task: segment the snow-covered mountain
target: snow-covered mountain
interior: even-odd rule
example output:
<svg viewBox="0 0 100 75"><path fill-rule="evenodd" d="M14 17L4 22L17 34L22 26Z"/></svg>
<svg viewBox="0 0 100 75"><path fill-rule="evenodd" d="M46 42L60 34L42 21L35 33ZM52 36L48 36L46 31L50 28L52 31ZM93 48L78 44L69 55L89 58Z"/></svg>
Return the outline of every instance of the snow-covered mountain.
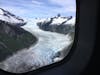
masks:
<svg viewBox="0 0 100 75"><path fill-rule="evenodd" d="M20 17L16 16L13 14L1 8L0 9L0 20L3 21L7 22L13 25L16 24L20 25L21 26L26 24L26 22L22 19Z"/></svg>
<svg viewBox="0 0 100 75"><path fill-rule="evenodd" d="M62 25L60 24L65 23L71 19L72 19L72 16L68 16L70 17L56 17L51 19L53 19L51 25L56 25L54 24L58 25Z"/></svg>
<svg viewBox="0 0 100 75"><path fill-rule="evenodd" d="M25 24L24 20L19 18L14 15L13 16L10 12L6 11L5 10L0 8L0 61L1 61L5 59L9 56L12 56L10 55L21 49L26 48L28 47L36 41L36 38L30 33L21 28L21 26L25 25Z"/></svg>
<svg viewBox="0 0 100 75"><path fill-rule="evenodd" d="M40 29L47 31L55 32L59 33L66 34L70 31L68 30L73 31L74 31L75 23L75 18L71 16L67 17L62 17L58 16L60 17L56 17L45 19L37 20L37 25L38 25Z"/></svg>
<svg viewBox="0 0 100 75"><path fill-rule="evenodd" d="M45 23L50 22L51 25L56 25L54 24L58 25L61 25L62 23L65 24L69 24L74 25L75 23L75 17L70 16L68 17L59 17L61 16L57 17L47 18L41 19L37 19L37 23L43 23L41 24Z"/></svg>

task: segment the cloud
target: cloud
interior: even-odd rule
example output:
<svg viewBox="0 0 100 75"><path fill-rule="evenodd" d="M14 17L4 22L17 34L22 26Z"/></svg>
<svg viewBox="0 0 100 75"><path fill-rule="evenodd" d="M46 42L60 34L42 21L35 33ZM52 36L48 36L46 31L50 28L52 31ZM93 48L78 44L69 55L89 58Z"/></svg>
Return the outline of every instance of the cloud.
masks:
<svg viewBox="0 0 100 75"><path fill-rule="evenodd" d="M57 4L61 6L73 6L74 5L76 0L50 0L48 1L54 4Z"/></svg>
<svg viewBox="0 0 100 75"><path fill-rule="evenodd" d="M65 16L68 15L75 15L75 10L76 12L75 8L76 10L75 4L75 0L8 0L10 1L6 0L0 0L0 7L1 7L15 14L16 15L26 18L30 18L35 17L33 18L38 17L46 17L55 16L59 13L60 13Z"/></svg>
<svg viewBox="0 0 100 75"><path fill-rule="evenodd" d="M45 3L33 0L32 1L33 4L38 6L39 5L43 5Z"/></svg>
<svg viewBox="0 0 100 75"><path fill-rule="evenodd" d="M71 12L74 12L74 14L76 10L76 6L75 1L77 0L50 0L48 1L54 4L58 4L57 5L61 6L61 8L57 8L56 11Z"/></svg>
<svg viewBox="0 0 100 75"><path fill-rule="evenodd" d="M70 13L74 13L75 14L76 9L75 8L70 6L71 7L64 7L51 10L57 13L67 13L65 14Z"/></svg>

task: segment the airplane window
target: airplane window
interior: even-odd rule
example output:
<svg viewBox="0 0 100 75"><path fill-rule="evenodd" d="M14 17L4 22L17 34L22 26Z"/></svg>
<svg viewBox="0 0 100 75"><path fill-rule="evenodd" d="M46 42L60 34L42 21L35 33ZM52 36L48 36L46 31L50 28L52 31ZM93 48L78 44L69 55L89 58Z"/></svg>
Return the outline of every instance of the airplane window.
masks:
<svg viewBox="0 0 100 75"><path fill-rule="evenodd" d="M65 58L69 53L73 44L74 40L75 30L76 10L76 0L0 0L0 69L1 69L8 72L15 73L24 73L35 70L39 70L37 69L54 63L59 62Z"/></svg>

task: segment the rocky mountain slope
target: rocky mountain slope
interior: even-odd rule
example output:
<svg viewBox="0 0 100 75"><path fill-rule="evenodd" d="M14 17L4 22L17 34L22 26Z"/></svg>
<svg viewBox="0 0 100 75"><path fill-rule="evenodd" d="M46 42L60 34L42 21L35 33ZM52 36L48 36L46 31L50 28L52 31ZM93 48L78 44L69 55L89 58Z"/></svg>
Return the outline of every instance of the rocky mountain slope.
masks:
<svg viewBox="0 0 100 75"><path fill-rule="evenodd" d="M45 31L58 32L56 33L66 34L70 32L68 31L73 32L74 32L75 26L74 27L75 23L69 22L74 19L72 16L66 17L62 17L58 16L60 17L54 17L49 19L49 20L40 21L36 24L40 27L39 28Z"/></svg>
<svg viewBox="0 0 100 75"><path fill-rule="evenodd" d="M34 36L30 33L21 28L20 26L22 26L26 24L26 22L22 19L3 9L1 7L0 9L0 61L4 60L4 59L15 52L24 48L27 48L31 46L29 45L32 45L35 41L36 43L36 39L35 36Z"/></svg>

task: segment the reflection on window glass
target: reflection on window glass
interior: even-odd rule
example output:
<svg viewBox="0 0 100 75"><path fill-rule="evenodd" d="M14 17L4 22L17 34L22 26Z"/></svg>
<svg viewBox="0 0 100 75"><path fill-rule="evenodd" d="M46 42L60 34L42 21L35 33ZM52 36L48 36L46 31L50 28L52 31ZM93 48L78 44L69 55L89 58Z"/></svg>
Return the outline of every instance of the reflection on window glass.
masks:
<svg viewBox="0 0 100 75"><path fill-rule="evenodd" d="M42 67L58 62L62 60L67 56L71 49L74 39L75 28L76 6L76 1L74 0L0 0L0 69L1 69L8 72L15 73L23 73L35 70L41 67Z"/></svg>

